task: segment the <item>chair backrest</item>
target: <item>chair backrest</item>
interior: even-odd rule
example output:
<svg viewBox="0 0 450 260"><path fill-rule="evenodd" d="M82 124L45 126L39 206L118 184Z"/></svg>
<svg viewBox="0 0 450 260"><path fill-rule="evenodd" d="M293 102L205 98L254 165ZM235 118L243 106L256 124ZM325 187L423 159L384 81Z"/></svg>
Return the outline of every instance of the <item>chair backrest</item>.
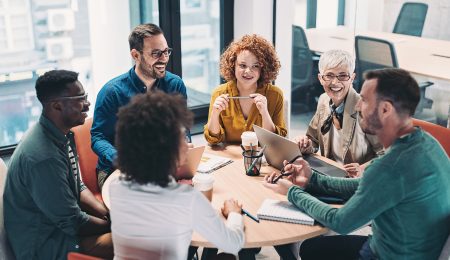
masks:
<svg viewBox="0 0 450 260"><path fill-rule="evenodd" d="M72 128L76 145L79 161L81 176L84 183L87 187L94 195L98 199L102 201L101 193L98 185L96 172L96 168L98 157L93 151L91 147L91 137L90 130L92 126L93 120L92 118L88 118L83 125Z"/></svg>
<svg viewBox="0 0 450 260"><path fill-rule="evenodd" d="M416 119L414 117L413 121L413 125L421 127L422 129L432 135L442 146L446 152L449 157L450 157L450 129L443 127L439 125L427 122L422 120Z"/></svg>
<svg viewBox="0 0 450 260"><path fill-rule="evenodd" d="M363 36L355 36L356 67L357 84L355 84L355 89L359 92L363 83L363 73L368 70L378 69L385 68L394 68L398 67L398 63L394 46L391 42L385 40L369 37Z"/></svg>
<svg viewBox="0 0 450 260"><path fill-rule="evenodd" d="M300 87L304 86L308 86L312 84L313 80L313 60L312 53L309 47L305 33L302 27L293 25L292 30L292 47L293 45L292 54L292 91L293 91Z"/></svg>
<svg viewBox="0 0 450 260"><path fill-rule="evenodd" d="M428 8L428 5L424 3L415 3L407 2L403 4L396 22L394 27L393 32L394 33L409 35L421 37Z"/></svg>
<svg viewBox="0 0 450 260"><path fill-rule="evenodd" d="M69 252L67 256L67 260L101 260L101 258L99 258L74 252Z"/></svg>
<svg viewBox="0 0 450 260"><path fill-rule="evenodd" d="M11 260L9 259L14 259L14 257L8 241L6 235L4 227L3 206L3 199L4 187L6 179L7 169L6 165L0 157L0 259Z"/></svg>

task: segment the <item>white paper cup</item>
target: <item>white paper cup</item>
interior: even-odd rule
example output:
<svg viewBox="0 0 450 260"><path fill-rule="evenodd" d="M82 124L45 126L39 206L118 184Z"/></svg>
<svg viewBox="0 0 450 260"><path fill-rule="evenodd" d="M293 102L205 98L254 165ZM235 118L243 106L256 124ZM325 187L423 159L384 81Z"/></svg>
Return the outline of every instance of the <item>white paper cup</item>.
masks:
<svg viewBox="0 0 450 260"><path fill-rule="evenodd" d="M210 174L206 174L198 173L193 177L192 181L195 189L196 189L203 193L207 198L210 202L212 199L213 189L214 177Z"/></svg>
<svg viewBox="0 0 450 260"><path fill-rule="evenodd" d="M249 131L245 131L247 132L243 132L241 136L242 142L242 144L246 150L251 150L253 147L253 150L256 150L258 146L258 140L255 132Z"/></svg>

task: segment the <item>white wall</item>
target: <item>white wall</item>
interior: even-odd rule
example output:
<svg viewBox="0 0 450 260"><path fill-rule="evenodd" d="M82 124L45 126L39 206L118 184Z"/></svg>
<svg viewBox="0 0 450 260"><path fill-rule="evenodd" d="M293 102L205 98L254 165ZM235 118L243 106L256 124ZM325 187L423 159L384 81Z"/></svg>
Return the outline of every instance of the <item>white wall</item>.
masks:
<svg viewBox="0 0 450 260"><path fill-rule="evenodd" d="M290 104L291 88L291 73L292 39L292 25L294 22L294 0L277 1L276 26L276 41L275 46L281 65L280 72L276 80L275 84L283 90L284 97ZM273 20L273 0L236 0L234 8L235 12L234 23L234 36L236 40L246 34L251 34L255 33L262 36L272 42L273 36L272 24ZM290 105L287 111L288 123L290 119Z"/></svg>
<svg viewBox="0 0 450 260"><path fill-rule="evenodd" d="M132 66L128 42L128 36L130 32L129 0L116 0L112 1L104 0L89 0L88 3L90 26L91 52L92 58L92 74L94 85L94 93L97 93L106 82L115 77L126 72Z"/></svg>
<svg viewBox="0 0 450 260"><path fill-rule="evenodd" d="M241 37L246 34L251 34L255 33L269 40L273 39L272 38L273 32L272 28L273 14L273 0L236 0L234 4L234 38L237 39Z"/></svg>

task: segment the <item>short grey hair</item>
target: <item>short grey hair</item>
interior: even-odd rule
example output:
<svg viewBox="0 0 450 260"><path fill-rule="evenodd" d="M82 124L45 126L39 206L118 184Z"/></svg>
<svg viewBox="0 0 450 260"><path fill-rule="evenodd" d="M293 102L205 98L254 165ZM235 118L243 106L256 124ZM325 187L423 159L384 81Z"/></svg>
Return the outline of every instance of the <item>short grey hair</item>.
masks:
<svg viewBox="0 0 450 260"><path fill-rule="evenodd" d="M351 74L354 72L355 66L355 57L346 51L342 50L335 49L337 50L330 50L321 55L318 66L319 66L319 70L321 74L323 74L325 70L346 66L349 70L348 72Z"/></svg>

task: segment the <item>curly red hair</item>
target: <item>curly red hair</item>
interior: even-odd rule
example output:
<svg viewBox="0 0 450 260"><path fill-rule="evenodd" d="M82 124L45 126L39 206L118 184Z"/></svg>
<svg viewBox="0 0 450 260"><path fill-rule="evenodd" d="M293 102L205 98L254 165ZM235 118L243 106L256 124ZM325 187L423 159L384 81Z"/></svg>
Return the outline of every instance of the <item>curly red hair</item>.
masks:
<svg viewBox="0 0 450 260"><path fill-rule="evenodd" d="M254 54L261 65L261 70L260 77L257 82L259 87L267 84L275 80L278 75L281 65L273 45L268 41L260 36L254 34L252 35L245 35L237 41L232 42L221 56L220 63L220 75L227 81L236 80L235 71L235 64L238 54L243 51L247 50Z"/></svg>

